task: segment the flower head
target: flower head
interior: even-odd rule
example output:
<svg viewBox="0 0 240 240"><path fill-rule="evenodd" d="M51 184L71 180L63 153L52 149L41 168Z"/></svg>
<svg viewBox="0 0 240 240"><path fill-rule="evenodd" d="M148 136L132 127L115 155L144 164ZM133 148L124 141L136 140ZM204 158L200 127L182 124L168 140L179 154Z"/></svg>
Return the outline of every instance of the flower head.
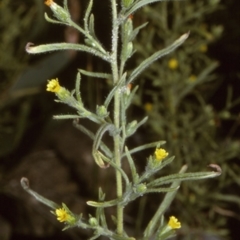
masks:
<svg viewBox="0 0 240 240"><path fill-rule="evenodd" d="M47 6L51 6L53 4L53 0L47 0L44 2Z"/></svg>
<svg viewBox="0 0 240 240"><path fill-rule="evenodd" d="M195 75L190 75L188 79L190 83L191 82L195 82L197 78Z"/></svg>
<svg viewBox="0 0 240 240"><path fill-rule="evenodd" d="M157 148L155 151L155 157L157 161L161 161L168 156L168 152L162 148Z"/></svg>
<svg viewBox="0 0 240 240"><path fill-rule="evenodd" d="M64 206L63 208L59 208L55 210L55 213L57 217L57 220L60 222L67 222L71 224L72 223L74 223L75 219L65 208Z"/></svg>
<svg viewBox="0 0 240 240"><path fill-rule="evenodd" d="M58 78L54 79L53 79L49 81L47 85L47 89L45 90L52 92L58 93L60 91L61 87L59 83Z"/></svg>
<svg viewBox="0 0 240 240"><path fill-rule="evenodd" d="M68 11L64 8L55 3L53 0L46 0L45 2L45 6L46 4L51 9L54 14L55 17L62 22L67 23L69 23L70 19L70 16Z"/></svg>
<svg viewBox="0 0 240 240"><path fill-rule="evenodd" d="M64 208L58 208L60 209L56 209L55 211L56 217L57 215L57 220L61 222L67 222L72 218L71 215L70 216Z"/></svg>
<svg viewBox="0 0 240 240"><path fill-rule="evenodd" d="M207 52L208 48L209 47L205 44L201 44L199 47L199 51L204 53Z"/></svg>
<svg viewBox="0 0 240 240"><path fill-rule="evenodd" d="M174 58L173 58L169 60L168 63L168 67L173 70L177 69L179 64L178 65L178 61Z"/></svg>
<svg viewBox="0 0 240 240"><path fill-rule="evenodd" d="M144 108L146 112L151 112L153 108L153 104L148 102L144 104Z"/></svg>
<svg viewBox="0 0 240 240"><path fill-rule="evenodd" d="M168 226L173 229L180 229L181 228L181 224L176 217L172 216L169 218Z"/></svg>

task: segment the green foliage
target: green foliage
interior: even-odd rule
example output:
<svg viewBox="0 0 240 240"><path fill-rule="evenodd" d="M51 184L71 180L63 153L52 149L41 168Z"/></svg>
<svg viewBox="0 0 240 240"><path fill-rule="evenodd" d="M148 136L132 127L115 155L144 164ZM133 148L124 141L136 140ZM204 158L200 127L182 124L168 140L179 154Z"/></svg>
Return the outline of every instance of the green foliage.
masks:
<svg viewBox="0 0 240 240"><path fill-rule="evenodd" d="M142 49L138 44L136 49L133 43L140 30L146 26L145 22L134 29L132 18L128 15L151 3L158 2L158 0L139 0L131 1L123 0L119 10L115 0L111 0L112 32L111 41L111 50L105 49L96 36L94 29L94 16L92 12L93 0L90 1L83 19L83 27L79 26L71 20L67 5L67 1L65 0L62 7L51 0L45 2L51 9L55 18L51 18L45 13L46 20L53 23L71 26L77 30L84 36L85 44L71 44L67 43L47 44L36 46L28 44L25 51L32 54L71 49L89 53L100 58L109 64L111 71L106 73L89 72L84 70L79 70L76 79L75 89L70 91L60 85L58 79L51 79L47 85L47 91L56 93L57 101L68 105L76 111L76 115L68 115L54 116L58 119L74 119L74 126L93 139L92 155L97 165L101 168L111 167L115 170L116 180L116 199L106 200L103 190L99 188L99 197L97 201L90 200L86 203L96 209L96 216L89 215L88 221L80 214L73 214L64 203L62 208L30 189L27 179L23 178L21 182L25 190L39 200L55 210L55 214L60 222L65 222L66 226L64 229L75 227L92 230L94 236L89 239L96 239L101 236L105 236L109 239L124 240L136 239L129 236L124 227L124 208L131 202L149 193L165 193L164 199L141 235L137 235L136 238L146 240L151 238L164 240L176 234L175 230L182 226L175 217L171 216L168 224L164 220L164 214L174 199L182 181L190 180L190 181L216 177L221 174L221 169L218 165L210 164L212 170L199 172L200 166L192 172L186 172L188 167L177 159L182 157L176 151L174 164L175 168L172 174L166 171L165 167L173 162L175 156L170 156L161 146L165 141L156 141L130 149L126 141L148 120L147 116L139 121L135 119L129 122L126 113L133 100L138 88L137 86L131 91L129 84L136 80L140 75L144 77L144 72L151 64L150 73L146 75L156 89L160 88L167 100L158 104L155 112L157 116L163 108L167 114L164 122L159 126L161 133L167 128L178 129L173 120L178 109L178 103L187 95L185 85L178 85L183 87L179 95L170 95L174 81L174 76L170 71L162 82L151 72L155 67L154 62L178 48L185 42L189 35L188 30L176 36L171 36L172 29L167 32L165 40L155 53L151 53L143 59L139 65L129 73L126 72L126 63L137 48L143 53ZM82 99L81 88L81 74L98 78L108 78L111 82L111 88L105 100L100 106L96 106L96 113L87 110ZM145 171L139 174L132 154L154 147L147 161ZM117 215L112 218L116 226L116 231L108 228L104 209L109 207L115 207ZM171 153L182 147L182 142L178 142L178 131L175 139L168 135L161 135L156 131L160 137L169 141L168 145ZM94 133L78 122L79 118L85 118L98 125L98 130ZM145 91L143 87L140 91L142 95L147 94L151 96L153 100L159 101L155 90ZM112 139L113 147L108 145L104 140L104 136L108 133ZM130 174L122 166L122 162L125 157L129 164ZM180 62L185 60L181 48L177 54ZM192 116L192 110L190 105L186 110L190 120ZM204 79L213 67L206 71L198 79ZM172 69L179 65L175 60L171 62ZM152 41L154 30L151 31L147 38ZM188 164L192 170L194 165L189 159ZM189 158L190 154L185 151L185 157ZM185 132L185 125L179 129ZM162 75L166 76L163 65ZM160 171L165 174L158 176ZM170 102L168 97L173 97ZM173 3L179 4L179 0ZM163 8L167 6L164 2Z"/></svg>
<svg viewBox="0 0 240 240"><path fill-rule="evenodd" d="M164 58L157 64L152 65L149 70L143 73L140 80L140 94L135 97L135 104L149 114L149 119L147 126L150 141L156 140L160 137L167 141L167 147L175 156L177 160L170 166L173 172L184 164L195 170L203 168L213 162L219 164L224 170L224 175L216 181L208 184L202 183L195 184L191 183L186 184L180 189L175 201L170 210L181 215L188 227L182 232L183 236L197 237L197 233L205 231L214 232L219 235L227 236L228 228L224 211L233 211L231 205L240 203L240 198L235 194L234 184L240 185L237 174L240 170L234 160L239 159L240 151L238 140L230 139L235 127L229 131L229 136L224 138L219 135L220 125L229 120L237 122L240 118L231 113L232 108L238 104L240 99L232 101L232 90L229 88L225 106L218 111L208 102L219 84L219 77L213 72L219 64L208 56L208 45L220 37L224 27L212 24L207 25L208 15L221 8L218 1L174 1L169 4L165 2L144 8L144 13L135 17L137 21L144 22L148 21L152 23L147 26L147 31L142 31L135 45L140 55L138 60L140 65L145 57L154 52L157 46L165 46L170 41L186 31L190 31L190 37L174 55ZM195 235L190 235L190 229L194 229ZM183 205L186 213L182 212Z"/></svg>

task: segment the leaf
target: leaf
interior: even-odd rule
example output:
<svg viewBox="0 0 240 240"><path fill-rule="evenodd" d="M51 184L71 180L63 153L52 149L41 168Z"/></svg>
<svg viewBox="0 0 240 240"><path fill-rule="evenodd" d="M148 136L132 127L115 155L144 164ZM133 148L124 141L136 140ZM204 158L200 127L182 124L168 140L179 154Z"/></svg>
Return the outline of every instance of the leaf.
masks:
<svg viewBox="0 0 240 240"><path fill-rule="evenodd" d="M87 71L83 69L79 69L79 73L80 71L83 75L93 77L107 79L112 79L112 75L107 73L95 72L93 72Z"/></svg>
<svg viewBox="0 0 240 240"><path fill-rule="evenodd" d="M106 54L102 53L95 49L84 45L82 44L64 43L60 43L46 44L36 46L35 47L33 43L27 43L26 47L25 48L27 52L27 53L36 54L41 53L50 52L58 50L74 50L78 51L87 52L91 54L99 57L106 61L110 62L111 60L109 54Z"/></svg>
<svg viewBox="0 0 240 240"><path fill-rule="evenodd" d="M146 149L151 148L158 146L160 147L162 145L166 143L166 141L156 141L158 142L154 142L142 145L138 147L132 149L128 152L131 154L141 151ZM127 155L125 154L123 154L123 157Z"/></svg>
<svg viewBox="0 0 240 240"><path fill-rule="evenodd" d="M119 201L118 199L116 199L112 200L103 202L87 201L87 205L94 207L98 207L103 208L115 206L117 205Z"/></svg>
<svg viewBox="0 0 240 240"><path fill-rule="evenodd" d="M143 24L134 29L131 34L129 38L130 43L132 41L133 41L141 29L145 27L148 23L149 22L147 22Z"/></svg>
<svg viewBox="0 0 240 240"><path fill-rule="evenodd" d="M165 1L163 0L139 0L141 1L136 1L135 4L134 3L130 9L127 10L129 11L124 12L124 15L127 17L136 11L140 8L146 5L148 5L152 3L163 1ZM166 1L168 1L168 0L164 0Z"/></svg>
<svg viewBox="0 0 240 240"><path fill-rule="evenodd" d="M95 24L94 20L94 16L92 13L89 20L89 32L96 40L97 38L95 32L95 26L94 28Z"/></svg>
<svg viewBox="0 0 240 240"><path fill-rule="evenodd" d="M172 44L169 46L163 49L156 52L146 59L135 69L133 71L130 75L128 79L127 84L131 83L137 76L143 72L145 68L146 68L154 62L160 58L170 53L176 49L178 47L188 38L189 34L190 33L185 33L187 34L184 34Z"/></svg>
<svg viewBox="0 0 240 240"><path fill-rule="evenodd" d="M196 180L211 178L219 176L222 173L220 172L216 172L210 171L212 172L205 172L187 173L182 173L172 174L168 176L162 177L155 180L148 184L147 187L156 187L161 185L170 183L176 181Z"/></svg>
<svg viewBox="0 0 240 240"><path fill-rule="evenodd" d="M84 20L83 18L84 22L84 28L86 32L89 32L88 21L90 14L92 10L93 2L93 0L90 0L84 16Z"/></svg>
<svg viewBox="0 0 240 240"><path fill-rule="evenodd" d="M127 158L131 171L133 182L134 183L136 183L138 179L138 175L133 159L130 153L129 152L128 148L127 147L126 145L125 150L125 151Z"/></svg>

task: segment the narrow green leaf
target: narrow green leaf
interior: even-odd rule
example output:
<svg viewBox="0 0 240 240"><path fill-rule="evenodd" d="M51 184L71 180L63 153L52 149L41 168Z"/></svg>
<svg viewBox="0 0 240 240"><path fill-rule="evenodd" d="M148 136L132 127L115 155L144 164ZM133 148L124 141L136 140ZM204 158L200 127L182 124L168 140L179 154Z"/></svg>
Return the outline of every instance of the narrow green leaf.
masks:
<svg viewBox="0 0 240 240"><path fill-rule="evenodd" d="M53 118L54 119L60 120L65 119L78 119L81 117L78 115L54 115Z"/></svg>
<svg viewBox="0 0 240 240"><path fill-rule="evenodd" d="M118 204L119 200L117 199L113 200L103 202L87 201L87 205L94 207L98 207L103 208L115 206Z"/></svg>
<svg viewBox="0 0 240 240"><path fill-rule="evenodd" d="M81 75L79 72L77 75L75 87L76 93L76 97L79 103L83 103L82 102L80 91L81 76Z"/></svg>
<svg viewBox="0 0 240 240"><path fill-rule="evenodd" d="M147 22L143 24L134 29L131 34L129 38L129 40L130 42L134 40L141 29L145 27L148 23L149 22Z"/></svg>
<svg viewBox="0 0 240 240"><path fill-rule="evenodd" d="M141 1L136 1L135 4L131 5L133 6L125 12L124 13L126 17L127 17L136 11L140 8L146 5L148 5L152 3L163 1L169 1L167 0L139 0Z"/></svg>
<svg viewBox="0 0 240 240"><path fill-rule="evenodd" d="M146 123L147 119L148 121L148 116L147 116L144 118L138 123L136 125L134 128L135 129L131 129L133 130L128 134L127 135L126 137L129 137L134 134L139 127L145 123Z"/></svg>
<svg viewBox="0 0 240 240"><path fill-rule="evenodd" d="M154 142L142 145L138 147L134 148L128 152L131 154L144 150L149 148L153 148L157 146L159 146L159 147L167 142L165 141L156 141L158 142ZM124 158L126 155L126 153L124 153L123 156Z"/></svg>
<svg viewBox="0 0 240 240"><path fill-rule="evenodd" d="M131 171L133 182L134 183L136 183L138 179L138 173L137 173L135 165L133 160L131 154L130 154L128 149L126 145L125 150L127 158Z"/></svg>
<svg viewBox="0 0 240 240"><path fill-rule="evenodd" d="M93 2L93 0L90 0L88 6L86 10L85 15L83 21L84 19L84 28L86 32L89 32L88 21L90 14L92 10Z"/></svg>
<svg viewBox="0 0 240 240"><path fill-rule="evenodd" d="M169 46L153 54L142 62L137 68L133 70L133 71L129 77L127 82L128 84L130 83L150 65L157 60L165 55L169 54L182 44L188 37L189 35L189 33L187 33L183 35L172 44Z"/></svg>
<svg viewBox="0 0 240 240"><path fill-rule="evenodd" d="M47 14L48 13L44 13L45 20L51 23L56 24L61 24L65 25L63 22L55 20L55 19L50 18Z"/></svg>
<svg viewBox="0 0 240 240"><path fill-rule="evenodd" d="M29 193L31 195L38 201L51 208L55 210L56 209L60 207L59 205L52 201L47 199L31 189L29 185L29 180L27 178L23 177L22 179L21 177L21 185L25 191Z"/></svg>
<svg viewBox="0 0 240 240"><path fill-rule="evenodd" d="M33 43L28 43L25 48L28 53L33 54L43 53L48 52L60 50L74 50L78 51L87 52L91 54L99 57L106 61L110 62L111 60L109 54L106 54L102 53L95 49L91 47L86 46L82 44L64 43L42 44L44 45L42 45L34 46Z"/></svg>
<svg viewBox="0 0 240 240"><path fill-rule="evenodd" d="M197 180L211 178L219 176L222 173L210 171L212 172L205 172L187 173L182 173L172 174L168 176L162 177L155 180L148 184L147 187L157 187L161 185L171 183L175 181L180 181L193 180Z"/></svg>
<svg viewBox="0 0 240 240"><path fill-rule="evenodd" d="M110 80L112 79L112 75L107 73L96 72L92 72L81 69L79 69L79 73L80 71L83 75L93 77L106 79Z"/></svg>
<svg viewBox="0 0 240 240"><path fill-rule="evenodd" d="M94 16L92 13L89 19L89 33L96 39L97 39L95 31L95 27Z"/></svg>
<svg viewBox="0 0 240 240"><path fill-rule="evenodd" d="M175 187L171 188L173 187L166 188L156 188L148 189L147 188L146 193L159 193L170 192L175 191L179 189L179 186Z"/></svg>
<svg viewBox="0 0 240 240"><path fill-rule="evenodd" d="M127 109L130 105L131 104L137 90L138 90L139 86L137 86L139 85L135 86L133 90L132 90L130 94L127 98L127 99L125 103L125 109Z"/></svg>

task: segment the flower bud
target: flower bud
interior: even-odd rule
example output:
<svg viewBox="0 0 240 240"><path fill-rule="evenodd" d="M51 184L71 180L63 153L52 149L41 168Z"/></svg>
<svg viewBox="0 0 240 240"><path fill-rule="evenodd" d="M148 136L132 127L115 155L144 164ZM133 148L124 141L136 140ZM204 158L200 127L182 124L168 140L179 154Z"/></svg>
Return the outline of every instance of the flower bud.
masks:
<svg viewBox="0 0 240 240"><path fill-rule="evenodd" d="M97 106L97 111L96 109L97 114L99 117L103 117L104 118L108 116L108 113L106 107L102 105L103 106Z"/></svg>
<svg viewBox="0 0 240 240"><path fill-rule="evenodd" d="M89 222L89 224L94 227L95 227L99 225L97 219L94 217L90 217Z"/></svg>
<svg viewBox="0 0 240 240"><path fill-rule="evenodd" d="M46 0L45 3L46 5L50 7L50 8L54 14L55 17L59 20L66 23L70 21L68 20L71 20L69 12L65 9L57 4L52 0Z"/></svg>
<svg viewBox="0 0 240 240"><path fill-rule="evenodd" d="M135 188L135 192L141 195L143 195L146 191L147 189L146 184L142 183L136 186L138 187Z"/></svg>
<svg viewBox="0 0 240 240"><path fill-rule="evenodd" d="M127 125L126 130L126 135L129 136L133 134L136 130L137 122L136 120L135 120L131 122Z"/></svg>

